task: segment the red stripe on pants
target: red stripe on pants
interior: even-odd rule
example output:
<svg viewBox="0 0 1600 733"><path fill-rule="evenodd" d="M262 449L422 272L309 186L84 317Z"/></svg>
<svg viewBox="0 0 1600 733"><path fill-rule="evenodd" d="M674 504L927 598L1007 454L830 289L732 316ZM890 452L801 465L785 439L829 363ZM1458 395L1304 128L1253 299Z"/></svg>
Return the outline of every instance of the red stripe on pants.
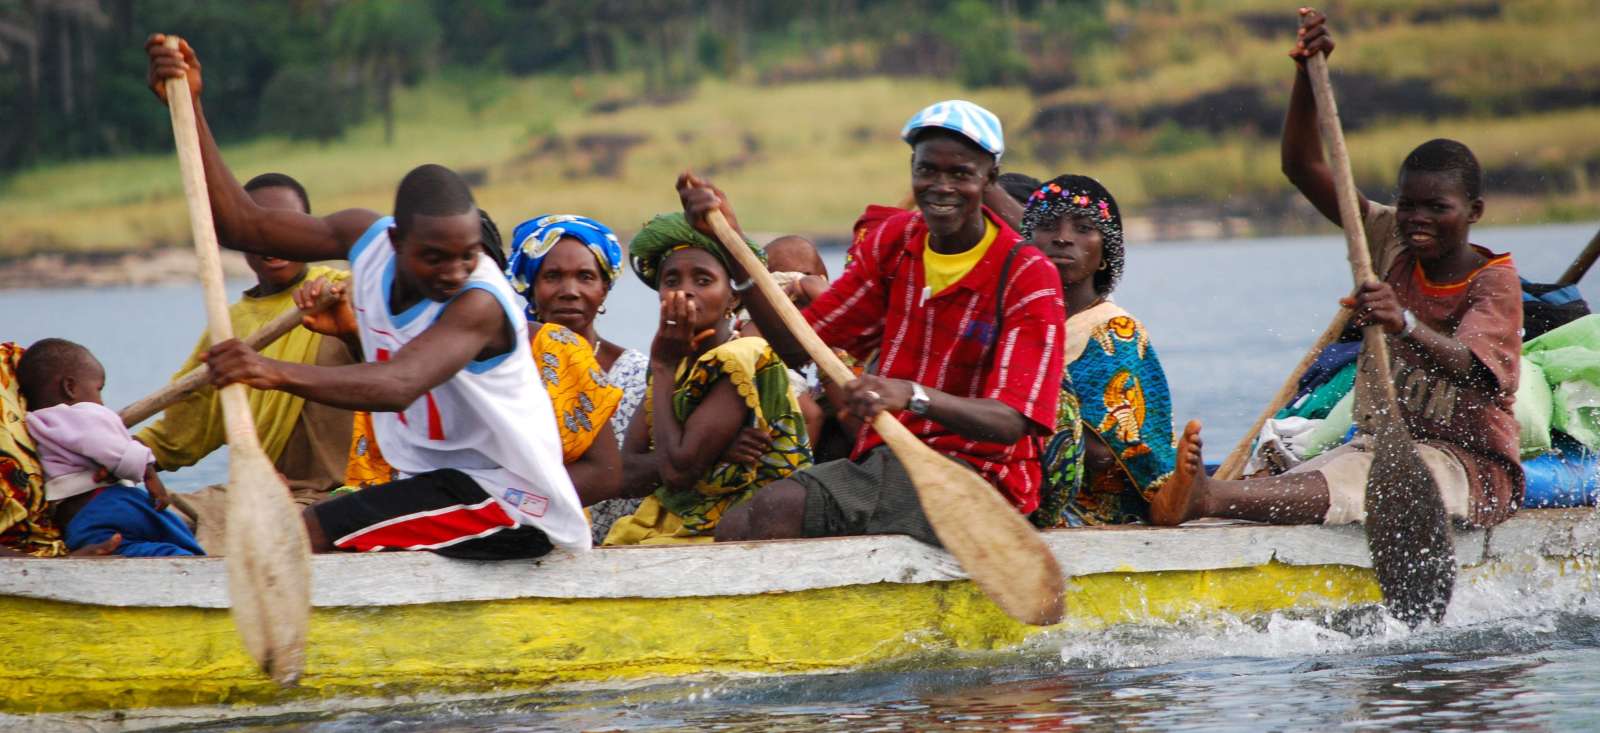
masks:
<svg viewBox="0 0 1600 733"><path fill-rule="evenodd" d="M386 524L357 532L340 539L334 544L342 550L369 551L380 548L393 549L407 549L424 548L484 534L494 529L515 527L516 523L494 500L486 500L483 504L461 505L444 510L434 510L393 520Z"/></svg>

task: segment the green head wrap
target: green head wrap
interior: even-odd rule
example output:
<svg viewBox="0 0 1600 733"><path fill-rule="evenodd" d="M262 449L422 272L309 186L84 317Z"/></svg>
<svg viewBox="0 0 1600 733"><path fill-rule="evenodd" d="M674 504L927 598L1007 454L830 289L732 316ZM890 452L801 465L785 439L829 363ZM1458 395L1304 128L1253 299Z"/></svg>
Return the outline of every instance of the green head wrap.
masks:
<svg viewBox="0 0 1600 733"><path fill-rule="evenodd" d="M684 213L656 214L629 243L629 258L632 269L645 284L653 289L658 289L659 265L669 253L684 247L691 247L706 250L714 256L731 272L730 256L720 243L700 232L688 223ZM765 253L746 238L745 243L762 262L766 262Z"/></svg>

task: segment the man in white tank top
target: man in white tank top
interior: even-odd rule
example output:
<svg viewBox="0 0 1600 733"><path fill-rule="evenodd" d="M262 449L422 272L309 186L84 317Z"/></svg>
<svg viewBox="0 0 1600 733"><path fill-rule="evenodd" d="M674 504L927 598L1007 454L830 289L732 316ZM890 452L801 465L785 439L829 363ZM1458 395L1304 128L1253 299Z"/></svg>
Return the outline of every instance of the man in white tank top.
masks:
<svg viewBox="0 0 1600 733"><path fill-rule="evenodd" d="M590 536L579 498L565 470L553 410L533 365L526 324L503 275L483 253L480 219L468 187L456 174L438 165L419 166L400 182L392 219L369 210L349 209L321 217L259 207L245 194L222 160L200 108L200 67L189 46L169 51L158 34L147 43L151 88L162 97L165 79L187 74L194 100L213 215L221 240L242 251L300 261L351 260L353 274L351 292L367 363L337 368L271 361L234 339L211 347L207 360L214 384L243 383L258 389L278 389L327 405L372 412L380 449L402 479L308 507L304 515L314 550L425 549L456 557L487 559L537 557L554 548L589 549Z"/></svg>

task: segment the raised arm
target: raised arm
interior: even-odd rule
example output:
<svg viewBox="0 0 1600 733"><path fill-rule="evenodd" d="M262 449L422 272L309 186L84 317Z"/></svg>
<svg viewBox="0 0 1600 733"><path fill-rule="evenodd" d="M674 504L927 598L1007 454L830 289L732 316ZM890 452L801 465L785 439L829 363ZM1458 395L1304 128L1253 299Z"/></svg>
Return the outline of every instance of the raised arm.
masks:
<svg viewBox="0 0 1600 733"><path fill-rule="evenodd" d="M732 228L744 236L725 194L712 184L685 171L678 179L677 188L687 220L699 230L714 238L717 236L706 221L707 214L714 210L720 210ZM782 359L792 368L799 369L812 360L799 342L788 330L772 305L750 289L744 293L754 297L744 297L741 301L762 335ZM749 276L735 259L728 263L731 279L736 283L749 282Z"/></svg>
<svg viewBox="0 0 1600 733"><path fill-rule="evenodd" d="M192 97L210 201L220 243L231 249L306 262L346 258L350 248L381 215L370 210L348 209L319 218L291 210L263 208L255 204L236 180L224 162L207 123L201 104L202 79L197 55L185 40L177 50L165 47L166 35L154 34L147 40L146 49L149 59L147 79L152 90L165 104L165 86L168 79L187 77Z"/></svg>
<svg viewBox="0 0 1600 733"><path fill-rule="evenodd" d="M404 346L389 361L327 367L277 361L263 356L234 339L213 347L206 356L214 386L240 382L258 389L276 389L339 408L383 412L402 411L429 390L451 378L473 360L506 352L512 345L507 313L492 294L476 288L461 293L445 308L434 325Z"/></svg>
<svg viewBox="0 0 1600 733"><path fill-rule="evenodd" d="M673 390L665 387L676 382L678 364L692 358L695 336L692 324L697 321L698 304L681 292L670 292L662 298L661 317L650 353L651 380L655 386L650 393L653 411L651 429L661 482L671 489L692 489L702 476L720 462L720 458L737 437L750 411L729 379L719 379L687 418L681 422L675 414Z"/></svg>
<svg viewBox="0 0 1600 733"><path fill-rule="evenodd" d="M1342 225L1332 173L1325 161L1322 143L1317 123L1316 103L1305 65L1305 60L1315 53L1332 54L1334 43L1326 28L1324 15L1314 9L1301 8L1301 23L1296 44L1289 54L1296 64L1296 72L1281 141L1281 166L1285 175L1317 210L1336 225ZM1364 217L1368 208L1368 200L1357 191L1358 206Z"/></svg>

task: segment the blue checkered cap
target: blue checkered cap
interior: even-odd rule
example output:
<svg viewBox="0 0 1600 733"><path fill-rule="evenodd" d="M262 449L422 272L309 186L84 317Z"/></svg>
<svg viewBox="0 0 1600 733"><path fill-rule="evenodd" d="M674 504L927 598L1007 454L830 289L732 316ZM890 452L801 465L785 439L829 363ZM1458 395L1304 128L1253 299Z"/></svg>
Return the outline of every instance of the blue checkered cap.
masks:
<svg viewBox="0 0 1600 733"><path fill-rule="evenodd" d="M959 133L968 138L999 160L1004 151L1004 141L1001 123L992 112L972 102L958 99L939 102L925 108L910 118L901 131L902 139L909 143L917 130L929 127L942 127Z"/></svg>

